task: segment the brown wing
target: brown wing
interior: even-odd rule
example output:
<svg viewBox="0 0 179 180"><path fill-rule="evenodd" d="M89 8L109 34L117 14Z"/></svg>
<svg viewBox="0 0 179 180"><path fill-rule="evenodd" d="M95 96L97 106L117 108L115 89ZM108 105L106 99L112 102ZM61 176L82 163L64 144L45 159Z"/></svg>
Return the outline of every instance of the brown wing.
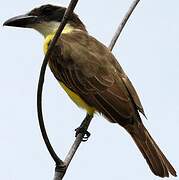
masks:
<svg viewBox="0 0 179 180"><path fill-rule="evenodd" d="M56 78L77 94L89 105L95 107L98 111L104 115L112 122L122 125L129 133L134 140L154 174L161 177L169 176L169 172L174 176L176 176L176 171L164 155L150 135L142 123L137 110L144 111L136 92L131 83L114 57L109 51L108 49L91 37L86 34L76 33L78 34L67 35L63 35L61 40L58 41L58 45L54 49L52 56L49 62L50 67Z"/></svg>
<svg viewBox="0 0 179 180"><path fill-rule="evenodd" d="M107 48L99 42L90 36L85 33L81 32L75 33L64 35L62 37L58 42L52 54L49 64L51 69L55 76L58 80L63 82L67 87L77 94L86 102L91 106L95 107L99 112L106 116L108 120L112 122L116 122L124 126L130 122L131 122L137 111L138 107L142 108L141 104L135 91L132 85L125 74L120 66L117 62L115 58Z"/></svg>
<svg viewBox="0 0 179 180"><path fill-rule="evenodd" d="M146 117L145 113L139 98L136 91L131 82L127 76L123 76L125 77L122 77L122 79L130 95L138 110Z"/></svg>

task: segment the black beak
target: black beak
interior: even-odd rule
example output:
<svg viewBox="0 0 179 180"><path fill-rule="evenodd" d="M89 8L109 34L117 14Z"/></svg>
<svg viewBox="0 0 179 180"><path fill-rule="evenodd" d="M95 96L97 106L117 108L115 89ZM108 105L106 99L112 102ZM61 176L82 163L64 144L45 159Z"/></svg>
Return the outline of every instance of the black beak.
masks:
<svg viewBox="0 0 179 180"><path fill-rule="evenodd" d="M11 18L4 22L3 26L7 26L22 27L28 27L33 24L37 23L38 19L38 18L37 16L25 15L22 15L18 16Z"/></svg>

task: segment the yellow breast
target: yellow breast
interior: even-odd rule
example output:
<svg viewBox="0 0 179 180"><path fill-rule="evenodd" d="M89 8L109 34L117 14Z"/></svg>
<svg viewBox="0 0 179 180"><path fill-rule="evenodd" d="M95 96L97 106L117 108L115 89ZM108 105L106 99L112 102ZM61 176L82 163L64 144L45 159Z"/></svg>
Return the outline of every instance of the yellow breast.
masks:
<svg viewBox="0 0 179 180"><path fill-rule="evenodd" d="M56 32L55 30L50 34L45 37L45 39L43 48L45 55L46 53L47 52L50 41L52 40ZM75 29L73 27L68 24L67 23L62 32L62 34L72 33L71 32Z"/></svg>
<svg viewBox="0 0 179 180"><path fill-rule="evenodd" d="M61 86L72 100L76 105L86 110L89 115L93 115L94 111L95 113L95 108L94 108L90 106L80 97L75 93L72 91L61 82L58 83L61 85ZM45 39L43 48L45 55L46 53L47 52L50 41L53 39L54 35L54 33L50 35L48 35ZM66 32L69 32L67 33L72 32L68 30L68 31L66 30Z"/></svg>
<svg viewBox="0 0 179 180"><path fill-rule="evenodd" d="M94 112L95 110L96 109L90 106L82 99L75 93L72 91L61 82L59 82L61 86L65 91L74 103L78 106L84 109L88 112L89 115L92 115Z"/></svg>

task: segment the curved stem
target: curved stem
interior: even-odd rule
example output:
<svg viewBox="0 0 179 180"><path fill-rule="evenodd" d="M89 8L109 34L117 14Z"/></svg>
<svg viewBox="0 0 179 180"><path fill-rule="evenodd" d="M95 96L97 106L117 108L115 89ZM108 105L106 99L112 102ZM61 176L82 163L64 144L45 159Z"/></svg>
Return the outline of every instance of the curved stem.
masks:
<svg viewBox="0 0 179 180"><path fill-rule="evenodd" d="M52 41L51 42L45 57L42 64L39 78L37 94L37 110L38 114L39 124L43 138L43 139L50 154L53 159L56 163L58 165L63 166L64 163L63 162L58 156L55 152L51 144L47 135L44 123L42 109L42 93L44 81L44 78L47 65L49 59L54 46L55 46L56 42L61 34L67 22L69 16L70 16L74 9L78 1L79 0L71 0L71 1L65 13L61 23Z"/></svg>

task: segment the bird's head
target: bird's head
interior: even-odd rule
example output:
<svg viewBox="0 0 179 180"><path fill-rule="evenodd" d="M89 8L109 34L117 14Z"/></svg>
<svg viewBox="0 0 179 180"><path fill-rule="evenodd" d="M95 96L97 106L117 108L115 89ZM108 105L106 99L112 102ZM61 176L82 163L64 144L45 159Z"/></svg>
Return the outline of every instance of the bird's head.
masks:
<svg viewBox="0 0 179 180"><path fill-rule="evenodd" d="M3 25L5 26L9 26L27 28L32 28L38 31L43 35L46 36L52 33L56 32L57 29L61 22L66 9L66 8L58 6L56 6L48 4L49 5L44 5L37 8L35 8L28 13L27 14L18 16L11 18L5 22L4 23ZM74 12L69 18L66 27L66 31L69 31L75 28L78 29L85 31L86 31L84 24L82 22Z"/></svg>

